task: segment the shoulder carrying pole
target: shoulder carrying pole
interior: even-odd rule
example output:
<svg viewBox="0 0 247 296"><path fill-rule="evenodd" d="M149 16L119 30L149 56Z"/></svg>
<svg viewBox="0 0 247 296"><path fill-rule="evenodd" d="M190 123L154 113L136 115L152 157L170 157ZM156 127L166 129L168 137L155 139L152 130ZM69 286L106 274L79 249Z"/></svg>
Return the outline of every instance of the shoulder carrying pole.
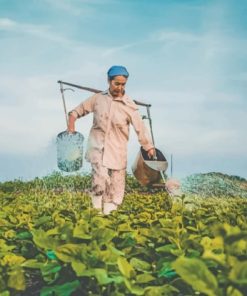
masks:
<svg viewBox="0 0 247 296"><path fill-rule="evenodd" d="M103 91L96 89L82 86L66 82L60 80L56 82L58 82L58 83L67 85L73 87L88 91L96 93L99 93Z"/></svg>
<svg viewBox="0 0 247 296"><path fill-rule="evenodd" d="M64 104L64 108L66 113L66 121L68 126L68 120L66 108L65 103L64 96L63 84L76 88L77 88L91 92L98 93L102 92L103 91L94 88L86 87L79 85L66 82L59 80L58 83L60 83L60 88L62 95ZM147 104L139 101L134 100L135 104L142 106L147 108L147 116L143 116L143 119L148 119L149 121L150 128L153 145L155 146L154 138L152 128L152 122L151 118L150 111L151 104Z"/></svg>
<svg viewBox="0 0 247 296"><path fill-rule="evenodd" d="M60 83L60 89L62 84L63 84L73 87L77 88L91 92L98 93L99 93L103 91L98 89L87 87L86 87L79 85L66 82L60 80L56 82ZM146 107L151 107L151 104L147 104L139 101L134 100L134 102L138 105Z"/></svg>

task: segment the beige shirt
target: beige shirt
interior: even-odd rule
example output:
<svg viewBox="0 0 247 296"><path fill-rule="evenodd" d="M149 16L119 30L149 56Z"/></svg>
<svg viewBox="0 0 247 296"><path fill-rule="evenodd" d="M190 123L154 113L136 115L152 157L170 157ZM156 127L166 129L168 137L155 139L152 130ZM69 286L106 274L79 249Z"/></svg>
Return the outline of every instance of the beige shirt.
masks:
<svg viewBox="0 0 247 296"><path fill-rule="evenodd" d="M94 112L93 125L90 131L86 156L87 160L92 163L97 163L103 152L103 160L102 162L105 167L116 170L125 169L127 165L127 145L129 137L129 125L132 124L138 137L139 143L146 151L153 147L153 145L150 139L150 135L147 130L138 111L137 105L125 94L122 98L113 98L108 90L94 95L90 97L75 108L72 112L75 116L79 117L84 116L91 112Z"/></svg>

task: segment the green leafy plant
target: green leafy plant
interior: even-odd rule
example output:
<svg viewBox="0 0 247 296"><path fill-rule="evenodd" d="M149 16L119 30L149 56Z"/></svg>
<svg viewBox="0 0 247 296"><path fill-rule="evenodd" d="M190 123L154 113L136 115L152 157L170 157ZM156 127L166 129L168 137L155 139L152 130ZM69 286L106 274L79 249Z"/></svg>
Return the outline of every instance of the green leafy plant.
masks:
<svg viewBox="0 0 247 296"><path fill-rule="evenodd" d="M147 296L172 295L195 295L244 296L247 288L246 276L247 272L247 200L243 198L204 198L185 195L174 200L164 191L142 188L129 176L124 202L119 209L108 216L101 215L91 207L90 199L84 190L90 186L90 176L64 176L54 174L47 177L27 182L15 181L0 185L0 296L16 295L63 295L143 295Z"/></svg>

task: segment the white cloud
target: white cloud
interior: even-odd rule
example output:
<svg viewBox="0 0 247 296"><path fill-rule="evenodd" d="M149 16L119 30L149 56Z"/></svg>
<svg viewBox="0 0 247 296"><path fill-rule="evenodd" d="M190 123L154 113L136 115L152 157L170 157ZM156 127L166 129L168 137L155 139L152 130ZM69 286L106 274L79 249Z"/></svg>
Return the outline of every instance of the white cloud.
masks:
<svg viewBox="0 0 247 296"><path fill-rule="evenodd" d="M6 18L0 18L0 29L4 30L5 29L10 29L14 27L16 27L16 22L10 19Z"/></svg>
<svg viewBox="0 0 247 296"><path fill-rule="evenodd" d="M112 47L107 49L103 51L102 56L104 57L108 56L112 56L112 55L122 51L126 51L124 50L129 49L137 45L139 45L139 43L130 43L132 44L127 44L119 46Z"/></svg>
<svg viewBox="0 0 247 296"><path fill-rule="evenodd" d="M45 0L46 4L50 6L50 8L55 8L53 9L58 10L68 13L66 14L74 15L75 17L79 16L81 17L82 15L86 17L87 17L96 13L100 13L95 5L105 5L114 3L114 0L103 0L105 1L99 0L76 0L72 1L62 0Z"/></svg>
<svg viewBox="0 0 247 296"><path fill-rule="evenodd" d="M23 34L31 35L45 40L64 44L65 45L71 45L71 40L63 36L56 32L53 32L51 27L48 25L40 25L29 23L25 23L17 22L11 19L7 18L0 18L0 30L8 31L17 33L18 35Z"/></svg>
<svg viewBox="0 0 247 296"><path fill-rule="evenodd" d="M79 9L78 5L75 4L76 2L60 0L45 0L45 1L49 6L54 8L55 9L61 10L71 14L77 16L81 14L81 10ZM83 3L87 3L85 2L83 1Z"/></svg>
<svg viewBox="0 0 247 296"><path fill-rule="evenodd" d="M168 41L177 43L178 42L186 42L190 43L201 42L201 40L204 38L200 35L194 34L190 32L183 32L172 30L163 30L159 32L155 32L152 37L155 40L159 42L166 42Z"/></svg>

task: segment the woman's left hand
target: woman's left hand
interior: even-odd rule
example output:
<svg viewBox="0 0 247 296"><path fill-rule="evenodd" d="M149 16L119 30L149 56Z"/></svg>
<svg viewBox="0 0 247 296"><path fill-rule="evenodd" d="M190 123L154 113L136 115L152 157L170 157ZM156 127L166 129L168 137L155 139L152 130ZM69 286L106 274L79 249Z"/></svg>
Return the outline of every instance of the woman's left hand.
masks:
<svg viewBox="0 0 247 296"><path fill-rule="evenodd" d="M152 148L148 150L147 153L149 158L153 158L155 155L155 148Z"/></svg>

